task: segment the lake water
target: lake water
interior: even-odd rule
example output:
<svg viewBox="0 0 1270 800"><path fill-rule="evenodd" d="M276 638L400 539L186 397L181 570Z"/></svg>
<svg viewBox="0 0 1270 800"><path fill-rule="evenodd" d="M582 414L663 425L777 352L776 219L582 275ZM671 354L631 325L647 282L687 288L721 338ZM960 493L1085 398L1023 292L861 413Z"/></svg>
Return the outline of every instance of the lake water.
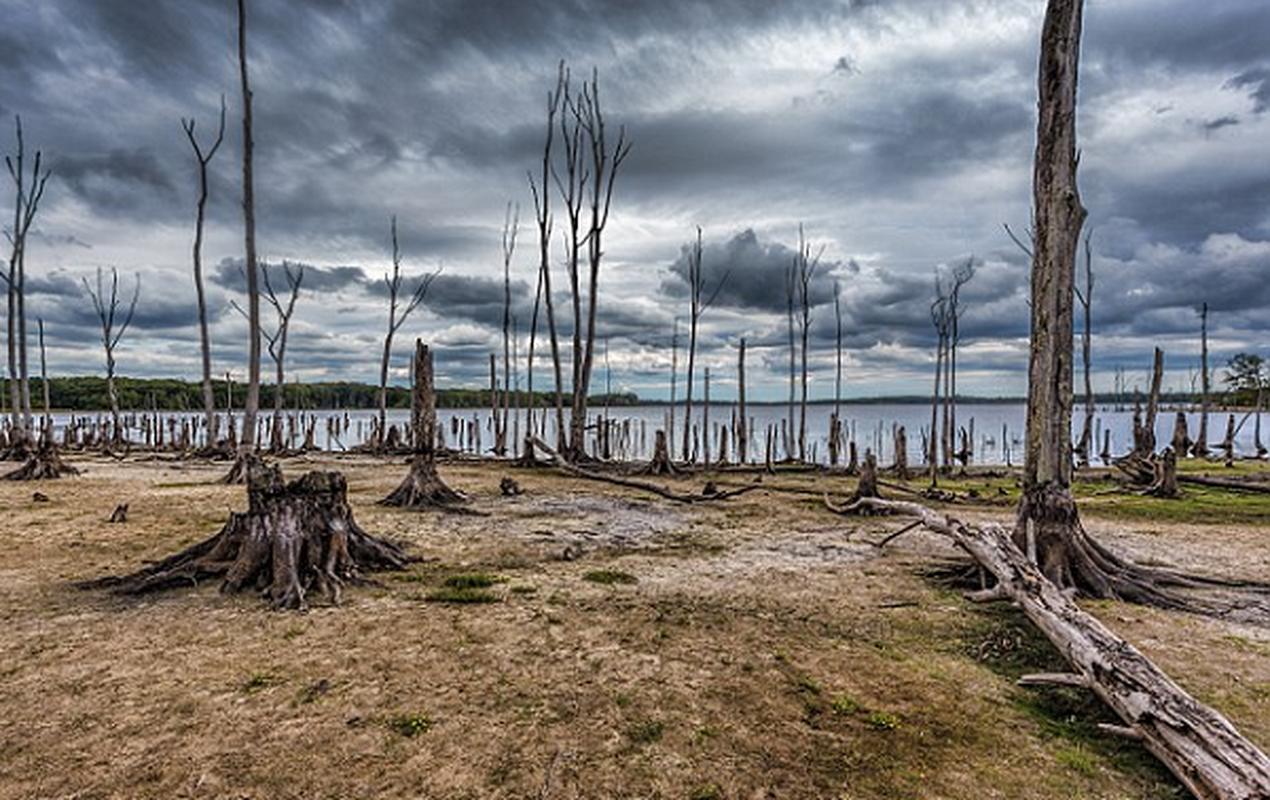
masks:
<svg viewBox="0 0 1270 800"><path fill-rule="evenodd" d="M918 404L842 403L841 414L844 440L855 442L861 457L866 449L874 451L881 465L894 464L894 428L906 428L908 462L914 466L924 463L924 437L930 426L931 407ZM677 406L673 423L668 405L604 408L592 408L588 436L589 447L596 448L600 422L608 415L611 451L614 458L639 461L651 458L656 429L673 430L672 458L682 457L683 408ZM959 406L956 424L971 436L972 463L983 465L1019 465L1023 456L1024 405L1020 403L977 403ZM305 424L313 424L315 444L321 449L347 450L366 441L372 430L373 411L301 411ZM488 454L494 439L489 409L440 410L437 419L447 446L467 453ZM750 440L746 462L763 462L770 431L776 461L786 457L787 408L783 405L749 405L747 411ZM1132 410L1102 406L1095 413L1095 457L1109 436L1110 454L1122 455L1132 447ZM828 434L832 404L818 404L807 407L807 460L825 465L829 459ZM736 462L735 441L730 431L737 408L731 403L715 403L709 408L710 456L715 460L725 442L730 461ZM1256 417L1242 412L1236 414L1236 455L1254 454ZM1175 409L1160 412L1155 433L1161 448L1172 438ZM1228 412L1209 413L1210 448L1225 437ZM700 460L706 447L701 433L705 409L694 407L692 449ZM548 443L556 442L554 413L535 415L539 438ZM520 441L526 424L523 410L514 416L509 444ZM404 428L410 419L408 410L390 410L387 423ZM130 415L130 438L140 442L138 416ZM1192 437L1198 429L1199 412L1186 411ZM194 414L159 414L164 420L198 418ZM1073 439L1079 435L1081 411L1075 413ZM302 440L304 434L296 432L294 442ZM261 425L270 418L264 412ZM56 419L59 427L68 420Z"/></svg>

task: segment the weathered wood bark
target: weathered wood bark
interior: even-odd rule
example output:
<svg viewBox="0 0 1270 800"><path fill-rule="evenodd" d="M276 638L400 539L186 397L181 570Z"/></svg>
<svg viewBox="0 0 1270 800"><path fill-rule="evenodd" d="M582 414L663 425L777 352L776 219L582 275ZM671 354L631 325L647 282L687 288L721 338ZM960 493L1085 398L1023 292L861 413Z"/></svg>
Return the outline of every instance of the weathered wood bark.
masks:
<svg viewBox="0 0 1270 800"><path fill-rule="evenodd" d="M867 501L863 505L917 515L929 529L950 536L998 579L996 595L1017 602L1029 619L1050 639L1080 676L1066 683L1078 683L1094 691L1144 743L1200 800L1249 800L1270 797L1270 758L1240 734L1224 716L1190 696L1129 643L1115 635L1092 616L1080 609L1061 588L1050 581L1014 544L1009 532L998 526L972 527L912 503Z"/></svg>
<svg viewBox="0 0 1270 800"><path fill-rule="evenodd" d="M1162 498L1175 498L1179 496L1177 473L1177 457L1175 448L1167 447L1156 459L1154 465L1154 479L1148 490L1149 494Z"/></svg>
<svg viewBox="0 0 1270 800"><path fill-rule="evenodd" d="M76 468L62 461L56 442L44 437L36 447L30 449L22 466L1 476L5 480L39 480L56 479L64 476L80 474Z"/></svg>
<svg viewBox="0 0 1270 800"><path fill-rule="evenodd" d="M262 349L261 338L259 276L256 241L256 225L254 199L253 154L254 147L252 105L253 95L250 88L247 52L247 20L245 0L238 0L238 54L242 102L242 173L243 177L242 204L244 217L245 269L247 286L249 334L248 381L241 436L238 445L238 459L228 478L236 478L235 473L243 474L247 471L241 463L254 453L256 441L256 421L259 408L261 355Z"/></svg>
<svg viewBox="0 0 1270 800"><path fill-rule="evenodd" d="M738 464L745 465L749 460L749 437L747 407L747 398L745 372L746 340L742 338L739 345L738 358L738 423L735 436L737 459Z"/></svg>
<svg viewBox="0 0 1270 800"><path fill-rule="evenodd" d="M337 604L344 584L362 582L362 572L404 568L411 560L400 547L367 534L354 520L347 498L347 483L340 472L311 472L295 481L284 483L280 467L263 465L258 459L249 458L247 470L248 511L231 515L219 534L130 575L103 578L79 583L80 588L108 588L118 593L136 595L181 586L190 586L209 579L222 579L221 591L228 593L254 586L274 608L305 608L307 592L315 588Z"/></svg>
<svg viewBox="0 0 1270 800"><path fill-rule="evenodd" d="M876 457L871 450L866 449L856 488L849 501L854 503L859 500L879 498Z"/></svg>
<svg viewBox="0 0 1270 800"><path fill-rule="evenodd" d="M1208 366L1208 343L1207 328L1208 308L1207 303L1203 303L1200 310L1201 320L1201 408L1197 436L1190 452L1194 457L1201 458L1208 456L1208 426L1210 394L1210 374Z"/></svg>
<svg viewBox="0 0 1270 800"><path fill-rule="evenodd" d="M894 469L894 473L899 480L907 481L910 478L907 455L907 438L905 426L900 426L895 429L894 438L895 460Z"/></svg>
<svg viewBox="0 0 1270 800"><path fill-rule="evenodd" d="M414 360L414 383L412 395L412 418L414 422L414 454L409 473L395 490L380 502L384 505L417 509L452 505L465 502L466 498L446 485L437 473L435 456L437 439L432 357L428 347L416 339L416 352Z"/></svg>
<svg viewBox="0 0 1270 800"><path fill-rule="evenodd" d="M665 430L657 429L655 433L654 453L649 463L641 472L645 474L658 475L676 475L677 471L670 457L667 436Z"/></svg>
<svg viewBox="0 0 1270 800"><path fill-rule="evenodd" d="M1192 443L1189 437L1188 427L1185 412L1179 410L1176 414L1173 432L1170 445L1175 453L1183 456L1189 452Z"/></svg>
<svg viewBox="0 0 1270 800"><path fill-rule="evenodd" d="M1155 348L1153 361L1152 380L1148 400L1145 419L1143 423L1137 454L1144 457L1148 457L1154 453L1156 445L1156 425L1160 400L1163 370L1163 351L1159 348Z"/></svg>

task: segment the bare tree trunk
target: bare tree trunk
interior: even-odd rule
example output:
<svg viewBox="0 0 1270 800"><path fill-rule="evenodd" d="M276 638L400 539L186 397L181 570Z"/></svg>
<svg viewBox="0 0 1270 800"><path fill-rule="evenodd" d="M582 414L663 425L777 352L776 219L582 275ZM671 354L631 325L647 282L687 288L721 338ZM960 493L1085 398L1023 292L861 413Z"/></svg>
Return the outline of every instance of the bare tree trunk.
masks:
<svg viewBox="0 0 1270 800"><path fill-rule="evenodd" d="M1156 427L1162 383L1163 367L1163 351L1159 348L1155 348L1153 361L1152 378L1145 420L1142 432L1141 450L1137 454L1141 457L1146 458L1154 454L1156 443Z"/></svg>
<svg viewBox="0 0 1270 800"><path fill-rule="evenodd" d="M738 463L743 465L748 462L749 445L745 369L746 341L743 337L740 341L738 355L738 405L739 423L736 433L736 450Z"/></svg>
<svg viewBox="0 0 1270 800"><path fill-rule="evenodd" d="M1073 538L1084 535L1071 493L1072 467L1070 440L1072 405L1072 377L1073 303L1076 249L1085 215L1077 188L1076 95L1083 0L1048 0L1042 34L1039 73L1039 118L1034 170L1034 227L1031 287L1031 340L1022 499L1019 508L1015 537L1024 552L1036 552L1043 573L1062 588L1077 582L1071 561Z"/></svg>
<svg viewBox="0 0 1270 800"><path fill-rule="evenodd" d="M437 431L432 357L427 346L417 339L414 361L414 382L412 396L412 417L415 426L414 451L410 472L397 488L380 502L384 505L416 509L451 505L464 502L466 498L446 485L441 479L436 469L436 453Z"/></svg>
<svg viewBox="0 0 1270 800"><path fill-rule="evenodd" d="M1093 427L1095 404L1091 381L1091 368L1092 330L1091 313L1094 278L1092 267L1092 249L1091 242L1092 230L1084 236L1085 282L1083 290L1075 289L1076 296L1082 307L1083 315L1082 357L1084 390L1084 413L1081 436L1077 448L1080 465L1085 468L1089 467L1094 434Z"/></svg>
<svg viewBox="0 0 1270 800"><path fill-rule="evenodd" d="M1208 308L1207 303L1202 303L1201 311L1201 410L1197 436L1191 451L1192 455L1199 458L1207 456L1208 452L1208 426L1210 394L1210 374L1208 364L1208 341L1207 330Z"/></svg>
<svg viewBox="0 0 1270 800"><path fill-rule="evenodd" d="M195 119L182 120L182 126L194 151L199 171L199 195L197 203L195 236L192 248L193 271L196 292L202 371L202 389L203 407L208 449L214 448L218 439L218 421L212 377L211 350L207 306L202 263L202 249L207 200L209 195L208 167L223 141L226 117L226 106L222 95L218 132L212 146L204 152L195 135Z"/></svg>
<svg viewBox="0 0 1270 800"><path fill-rule="evenodd" d="M134 294L122 321L116 329L116 316L120 304L117 269L111 267L112 278L108 296L103 283L103 269L97 269L96 291L84 278L83 283L91 299L100 324L105 355L107 390L112 420L112 432L109 445L121 445L123 441L119 400L115 379L116 363L114 353L120 339L131 323L139 297L141 275L137 274Z"/></svg>
<svg viewBox="0 0 1270 800"><path fill-rule="evenodd" d="M242 206L244 215L245 269L247 282L249 338L248 373L248 385L238 450L240 462L255 451L257 418L259 408L261 367L261 339L259 274L256 244L253 166L252 94L250 89L247 53L247 22L245 0L238 0L238 52L241 82L243 142L242 162L243 182Z"/></svg>

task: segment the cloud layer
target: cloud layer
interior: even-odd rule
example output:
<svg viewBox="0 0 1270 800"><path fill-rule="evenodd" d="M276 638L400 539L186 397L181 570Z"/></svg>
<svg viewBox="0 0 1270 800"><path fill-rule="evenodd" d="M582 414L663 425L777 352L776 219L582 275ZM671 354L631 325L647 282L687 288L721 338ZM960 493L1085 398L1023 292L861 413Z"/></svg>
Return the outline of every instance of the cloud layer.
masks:
<svg viewBox="0 0 1270 800"><path fill-rule="evenodd" d="M973 258L978 272L963 294L963 388L981 394L1021 394L1025 383L1027 260L1002 229L1027 230L1040 0L713 2L450 3L253 0L249 4L260 249L267 261L307 265L291 335L291 373L300 378L374 381L387 311L382 277L391 267L390 219L397 216L403 269L413 280L440 270L425 302L402 330L393 378L405 379L404 350L416 335L434 343L443 380L470 386L486 381L488 352L501 350L504 218L509 201L521 209L518 245L512 260L513 314L524 352L537 286L538 244L527 177L540 169L547 94L563 59L580 79L596 69L608 121L625 127L634 148L618 179L601 280L599 327L614 385L654 397L667 393L675 331L687 318L685 246L703 229L705 282L715 301L702 317L701 362L730 376L741 337L751 346L750 383L759 395L780 397L787 361L784 275L802 229L821 259L812 286L813 395L832 392L835 342L842 336L849 394L921 393L926 389L934 339L929 313L936 272ZM45 320L52 373L100 372L100 334L81 285L100 267L142 277L139 313L117 352L121 373L195 378L198 362L190 254L198 172L180 120L195 119L200 140L211 143L222 95L229 108L225 145L213 162L205 249L216 371L245 371L245 325L229 303L242 300L239 101L234 4L221 2L0 1L0 150L13 153L12 117L21 114L29 148L42 150L54 170L29 251L30 313ZM1198 304L1209 304L1214 363L1241 351L1265 352L1270 301L1270 119L1270 18L1258 0L1197 4L1174 0L1120 0L1087 8L1080 111L1081 183L1092 232L1096 384L1109 390L1116 371L1145 376L1154 345L1166 347L1169 384L1186 389L1198 362ZM11 217L12 188L0 192L0 220ZM551 257L557 291L565 284L558 248Z"/></svg>

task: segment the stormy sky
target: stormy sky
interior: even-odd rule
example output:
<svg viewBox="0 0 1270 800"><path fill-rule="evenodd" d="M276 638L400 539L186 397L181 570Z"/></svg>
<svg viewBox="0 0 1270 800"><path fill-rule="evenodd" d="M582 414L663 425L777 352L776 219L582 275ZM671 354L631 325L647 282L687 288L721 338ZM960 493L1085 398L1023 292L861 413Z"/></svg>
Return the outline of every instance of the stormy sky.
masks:
<svg viewBox="0 0 1270 800"><path fill-rule="evenodd" d="M481 385L487 380L489 351L501 350L503 233L508 204L519 205L520 229L512 264L513 309L523 353L533 307L538 249L528 177L541 163L547 95L563 60L578 81L595 71L610 134L622 126L633 147L617 178L600 282L598 330L603 343L594 383L653 397L667 394L675 329L686 343L689 245L702 229L704 284L712 302L701 317L699 364L712 368L715 397L733 394L737 344L748 340L748 383L757 397L780 398L788 362L785 277L802 232L818 265L810 285L812 395L832 396L840 314L846 395L917 394L928 390L935 338L929 310L937 276L970 262L976 273L962 292L960 388L979 395L1021 395L1025 389L1028 259L1003 228L1027 236L1041 0L711 0L459 2L451 0L250 0L248 43L254 95L258 243L263 260L306 267L289 340L288 373L297 379L375 381L388 311L383 278L391 265L390 220L396 215L406 284L440 270L424 302L399 332L393 380L402 383L413 338L433 344L441 385ZM38 148L53 171L28 247L28 315L44 320L51 375L102 372L100 331L84 286L117 269L124 303L140 275L140 303L116 355L122 375L197 378L198 352L191 258L198 166L181 122L191 118L204 148L214 140L222 95L227 107L226 141L212 162L205 253L216 373L245 374L246 324L230 302L243 303L240 104L233 0L0 0L0 152L16 154L13 118L21 114L29 157ZM1270 18L1262 0L1094 0L1087 4L1080 104L1081 186L1092 232L1095 387L1146 385L1153 346L1165 348L1167 388L1189 390L1199 376L1198 305L1207 302L1214 369L1241 350L1270 355ZM0 204L5 232L12 229L13 187L6 174ZM558 240L552 254L556 289L565 284Z"/></svg>

